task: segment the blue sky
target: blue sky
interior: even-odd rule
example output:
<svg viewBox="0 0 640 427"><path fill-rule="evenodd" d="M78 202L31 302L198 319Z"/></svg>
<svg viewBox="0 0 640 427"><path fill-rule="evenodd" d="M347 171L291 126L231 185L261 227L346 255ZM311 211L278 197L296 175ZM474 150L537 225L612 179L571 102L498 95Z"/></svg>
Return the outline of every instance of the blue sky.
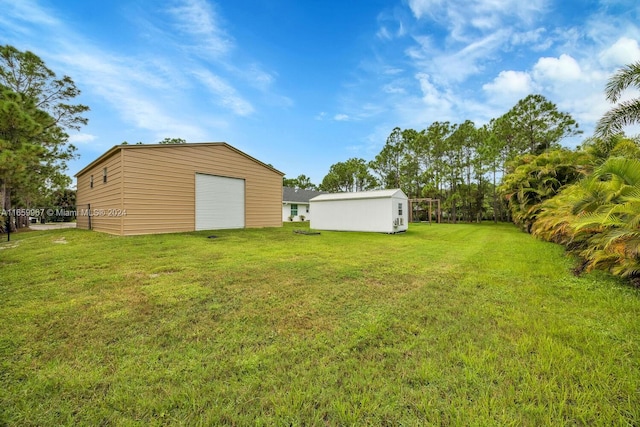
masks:
<svg viewBox="0 0 640 427"><path fill-rule="evenodd" d="M225 141L294 178L303 173L319 184L332 164L355 157L373 160L394 127L424 129L435 121L462 122L470 118L479 126L508 111L521 97L539 92L577 119L587 136L597 120L609 107L602 92L608 77L620 66L640 60L640 4L637 0L565 1L537 0L306 0L188 0L152 1L0 0L0 43L35 52L59 75L69 74L83 92L78 101L90 106L89 125L70 136L81 157L68 165L71 176L115 144L123 141L153 143L168 137L184 138L189 142Z"/></svg>

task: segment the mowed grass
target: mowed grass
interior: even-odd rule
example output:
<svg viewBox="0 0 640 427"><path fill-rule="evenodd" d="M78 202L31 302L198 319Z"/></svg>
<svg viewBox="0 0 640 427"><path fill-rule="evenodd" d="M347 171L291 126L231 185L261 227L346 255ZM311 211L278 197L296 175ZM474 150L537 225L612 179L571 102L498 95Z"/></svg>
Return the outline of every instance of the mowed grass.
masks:
<svg viewBox="0 0 640 427"><path fill-rule="evenodd" d="M18 233L0 247L0 425L478 425L538 426L543 425L640 425L640 292L604 273L572 276L573 263L559 246L538 241L509 225L446 225L411 224L409 232L398 235L328 232L317 235L302 235L291 232L301 224L285 224L284 228L217 231L133 237L119 237L79 230Z"/></svg>

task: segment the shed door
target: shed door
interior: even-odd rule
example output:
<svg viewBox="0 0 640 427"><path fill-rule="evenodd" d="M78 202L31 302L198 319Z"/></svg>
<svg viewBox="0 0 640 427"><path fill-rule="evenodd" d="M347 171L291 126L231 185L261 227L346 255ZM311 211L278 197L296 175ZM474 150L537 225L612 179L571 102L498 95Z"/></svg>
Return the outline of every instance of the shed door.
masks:
<svg viewBox="0 0 640 427"><path fill-rule="evenodd" d="M195 173L195 230L244 228L245 222L245 183L243 179L231 178Z"/></svg>

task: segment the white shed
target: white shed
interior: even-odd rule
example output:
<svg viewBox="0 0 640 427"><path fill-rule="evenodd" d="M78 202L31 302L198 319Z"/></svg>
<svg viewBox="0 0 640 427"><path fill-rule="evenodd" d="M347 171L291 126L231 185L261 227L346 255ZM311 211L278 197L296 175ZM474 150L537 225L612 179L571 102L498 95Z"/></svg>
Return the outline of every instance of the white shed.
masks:
<svg viewBox="0 0 640 427"><path fill-rule="evenodd" d="M408 199L401 189L390 189L362 192L323 194L310 199L310 209L314 212L310 224L310 228L319 230L356 231L392 233L402 232L408 230Z"/></svg>

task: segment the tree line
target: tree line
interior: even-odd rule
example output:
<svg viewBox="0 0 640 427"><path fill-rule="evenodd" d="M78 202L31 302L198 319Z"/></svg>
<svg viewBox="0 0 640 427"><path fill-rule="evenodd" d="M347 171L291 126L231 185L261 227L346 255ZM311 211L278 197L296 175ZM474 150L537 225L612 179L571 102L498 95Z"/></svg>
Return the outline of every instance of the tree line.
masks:
<svg viewBox="0 0 640 427"><path fill-rule="evenodd" d="M317 188L328 192L348 192L392 188L401 188L409 198L436 198L442 200L443 216L449 221L478 221L483 219L508 220L510 216L504 200L497 191L501 178L505 175L508 162L523 154L537 155L550 149L560 148L561 139L581 134L578 124L568 113L559 111L556 106L542 95L532 94L521 100L505 114L483 126L476 126L470 119L462 123L436 122L421 130L394 128L380 152L369 162L361 158L353 158L331 165L329 171ZM296 179L285 181L285 185L296 186L300 188L316 188L302 175Z"/></svg>

